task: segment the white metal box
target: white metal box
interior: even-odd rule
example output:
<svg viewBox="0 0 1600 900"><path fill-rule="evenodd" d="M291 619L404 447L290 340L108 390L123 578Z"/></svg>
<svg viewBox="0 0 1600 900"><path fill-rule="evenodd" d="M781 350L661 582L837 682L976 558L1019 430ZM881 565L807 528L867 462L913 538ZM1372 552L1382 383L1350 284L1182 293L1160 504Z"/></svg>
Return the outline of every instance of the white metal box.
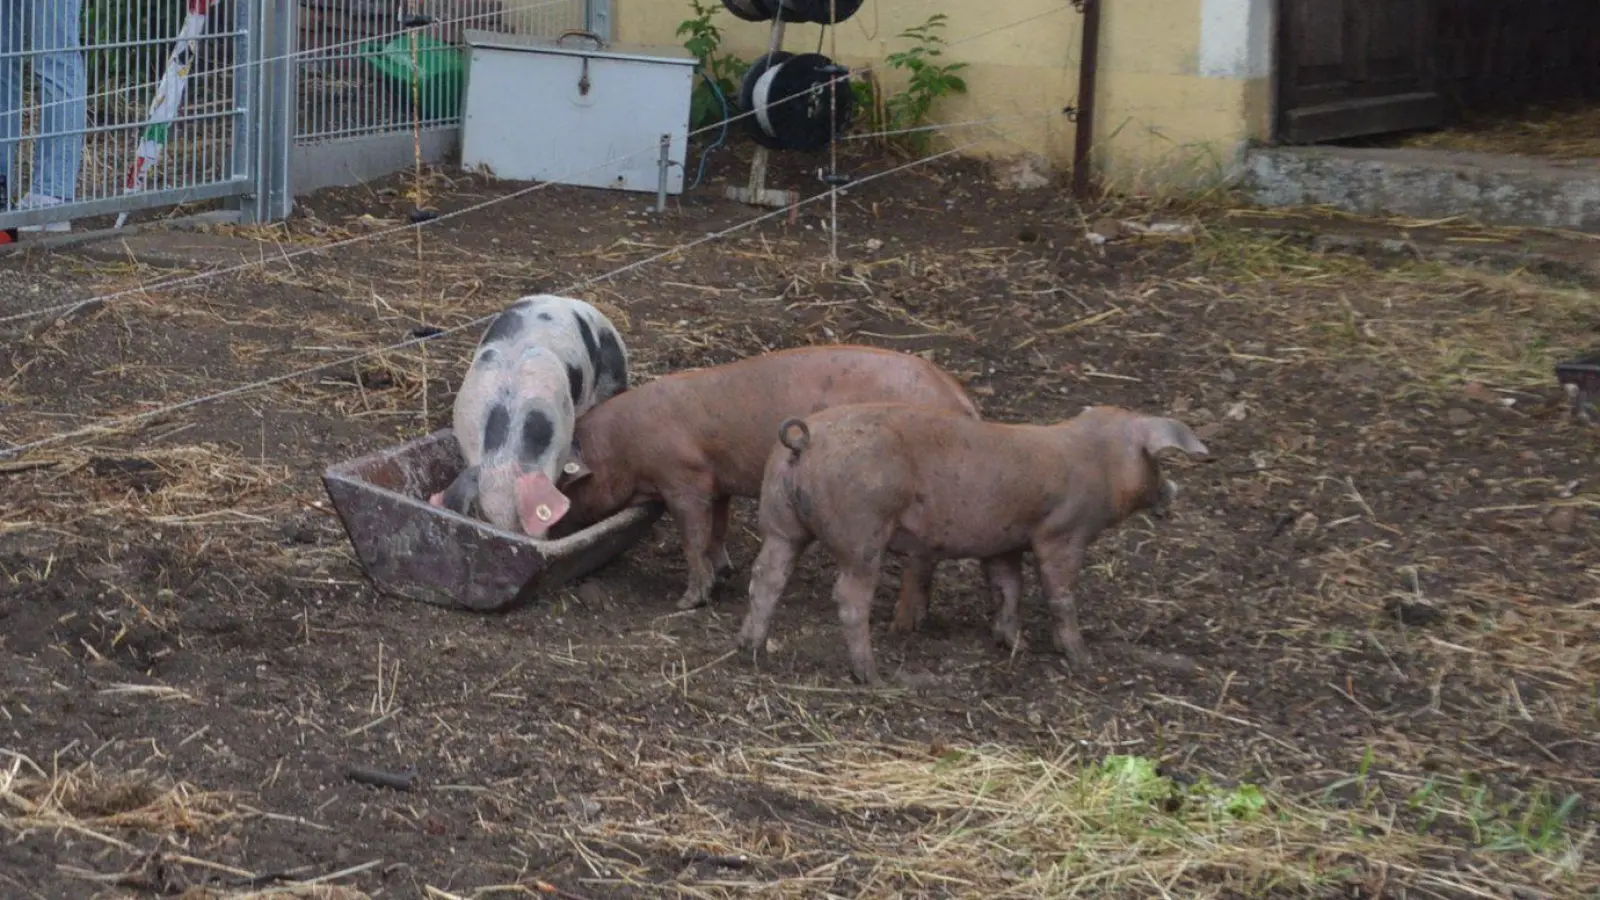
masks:
<svg viewBox="0 0 1600 900"><path fill-rule="evenodd" d="M667 192L682 194L695 58L683 48L601 44L588 34L569 33L557 39L467 29L463 39L469 49L461 137L462 167L484 166L497 178L652 192L659 190L662 135L670 135Z"/></svg>

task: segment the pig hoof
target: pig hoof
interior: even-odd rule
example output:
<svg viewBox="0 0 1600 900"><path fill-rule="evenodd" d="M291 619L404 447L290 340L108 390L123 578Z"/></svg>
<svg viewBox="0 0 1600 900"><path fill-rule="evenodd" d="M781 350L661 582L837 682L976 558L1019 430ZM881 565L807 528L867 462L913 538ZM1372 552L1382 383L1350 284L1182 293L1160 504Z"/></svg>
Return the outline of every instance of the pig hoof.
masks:
<svg viewBox="0 0 1600 900"><path fill-rule="evenodd" d="M999 644L1009 650L1018 651L1022 648L1022 639L1019 626L1015 624L995 626L992 632L994 640Z"/></svg>
<svg viewBox="0 0 1600 900"><path fill-rule="evenodd" d="M909 616L899 615L897 614L890 624L889 631L892 634L908 634L917 631L920 627L921 623L920 619Z"/></svg>
<svg viewBox="0 0 1600 900"><path fill-rule="evenodd" d="M768 656L767 640L742 632L737 639L737 648L742 654L747 655L757 662L763 661Z"/></svg>
<svg viewBox="0 0 1600 900"><path fill-rule="evenodd" d="M709 604L709 598L706 593L696 592L689 592L684 594L676 604L676 608L681 611L685 611L692 610Z"/></svg>
<svg viewBox="0 0 1600 900"><path fill-rule="evenodd" d="M1056 649L1067 657L1068 662L1074 669L1087 670L1092 664L1092 658L1081 639L1065 638L1058 636L1056 640Z"/></svg>
<svg viewBox="0 0 1600 900"><path fill-rule="evenodd" d="M883 687L883 683L875 672L862 673L853 671L852 676L853 680L860 686L870 689L879 689Z"/></svg>

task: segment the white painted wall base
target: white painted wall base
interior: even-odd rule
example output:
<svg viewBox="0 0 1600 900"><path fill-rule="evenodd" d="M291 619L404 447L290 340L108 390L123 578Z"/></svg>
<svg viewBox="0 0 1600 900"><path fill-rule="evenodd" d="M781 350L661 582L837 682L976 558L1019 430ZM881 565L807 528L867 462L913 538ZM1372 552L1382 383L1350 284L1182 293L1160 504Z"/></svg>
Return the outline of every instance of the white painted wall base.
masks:
<svg viewBox="0 0 1600 900"><path fill-rule="evenodd" d="M1198 57L1198 72L1202 77L1243 79L1267 78L1272 72L1274 0L1202 0L1200 45Z"/></svg>

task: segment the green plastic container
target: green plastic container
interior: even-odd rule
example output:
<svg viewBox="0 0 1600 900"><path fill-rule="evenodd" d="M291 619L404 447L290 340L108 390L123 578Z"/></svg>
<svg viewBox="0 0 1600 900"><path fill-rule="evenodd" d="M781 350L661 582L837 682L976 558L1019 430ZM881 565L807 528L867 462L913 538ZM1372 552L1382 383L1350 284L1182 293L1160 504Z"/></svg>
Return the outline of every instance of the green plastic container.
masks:
<svg viewBox="0 0 1600 900"><path fill-rule="evenodd" d="M372 41L362 45L363 56L375 69L394 83L396 88L408 99L413 96L413 84L420 70L422 117L427 120L449 119L459 115L465 80L464 54L460 48L427 36L417 35L416 67L413 63L411 35L400 34L386 42Z"/></svg>

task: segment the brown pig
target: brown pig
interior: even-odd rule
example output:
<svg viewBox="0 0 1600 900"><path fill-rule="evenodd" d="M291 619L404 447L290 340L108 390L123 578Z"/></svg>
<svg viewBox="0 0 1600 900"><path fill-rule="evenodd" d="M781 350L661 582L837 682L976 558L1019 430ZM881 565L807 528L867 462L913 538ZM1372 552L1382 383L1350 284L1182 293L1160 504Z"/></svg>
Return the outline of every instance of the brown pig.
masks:
<svg viewBox="0 0 1600 900"><path fill-rule="evenodd" d="M586 469L560 485L571 501L562 528L576 530L629 506L661 499L680 530L688 564L688 585L677 606L688 610L708 603L717 576L733 569L725 547L730 497L759 497L764 467L783 420L808 414L839 404L885 400L931 406L956 417L978 420L979 412L958 381L933 363L909 354L856 345L825 345L782 350L724 365L669 374L608 399L580 417L575 430L575 451ZM910 610L925 608L933 576L932 560L909 559L905 568L896 627L906 627Z"/></svg>
<svg viewBox="0 0 1600 900"><path fill-rule="evenodd" d="M1054 643L1076 667L1091 662L1079 630L1073 592L1086 550L1098 535L1140 510L1162 511L1176 490L1161 474L1156 455L1172 447L1198 457L1210 452L1185 423L1116 407L1087 407L1077 417L1051 425L999 424L894 402L836 407L783 423L767 463L759 508L761 548L752 569L748 611L738 639L743 650L763 652L775 607L800 554L819 540L840 569L834 589L854 677L871 685L877 682L867 617L886 550L934 559L978 558L999 610L993 626L995 638L1014 648L1021 639L1018 610L1024 551L1033 550L1043 590L1056 621Z"/></svg>

